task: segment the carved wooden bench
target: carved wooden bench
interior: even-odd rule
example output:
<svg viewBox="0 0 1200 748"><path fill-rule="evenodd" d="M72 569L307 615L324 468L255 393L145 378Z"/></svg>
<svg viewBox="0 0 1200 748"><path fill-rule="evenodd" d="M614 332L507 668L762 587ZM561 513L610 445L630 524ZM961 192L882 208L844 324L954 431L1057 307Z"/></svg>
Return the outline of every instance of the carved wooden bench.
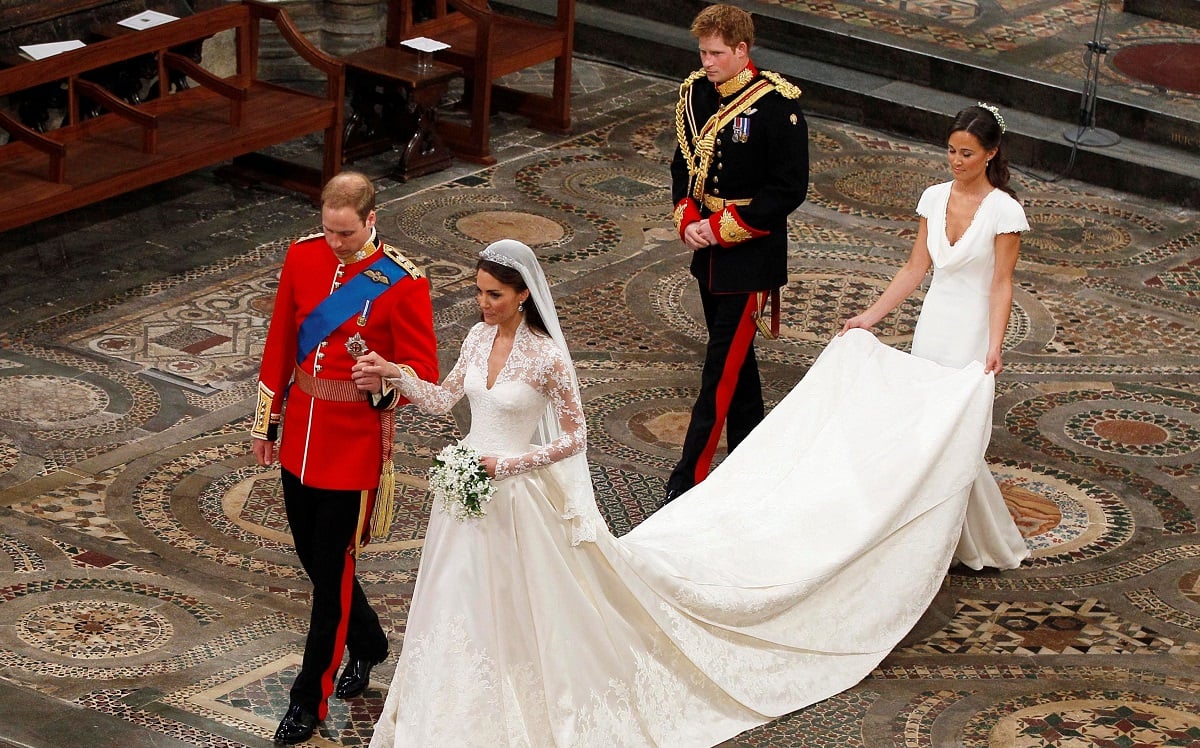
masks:
<svg viewBox="0 0 1200 748"><path fill-rule="evenodd" d="M556 0L556 14L552 19L532 21L497 12L484 0L388 0L385 45L397 49L405 39L422 36L449 44L449 48L436 53L436 59L460 67L466 81L465 99L470 115L470 126L444 121L438 124L439 133L460 157L483 163L494 163L490 148L490 118L493 107L529 117L533 126L561 133L570 129L571 66L574 42L575 0ZM552 91L547 95L498 85L497 79L549 60L555 62Z"/></svg>
<svg viewBox="0 0 1200 748"><path fill-rule="evenodd" d="M8 133L9 141L0 146L0 232L232 159L245 179L276 183L316 198L323 183L341 168L344 77L341 63L309 44L281 8L252 0L243 0L152 28L114 37L39 61L29 61L0 71L0 97L39 87L58 84L65 92L66 111L63 126L41 132L0 111L0 128ZM259 23L269 19L298 54L323 73L327 81L324 96L258 79ZM158 67L157 94L133 105L96 82L97 72L148 55ZM172 49L230 30L235 31L237 72L225 79ZM280 163L255 154L263 148L323 131L323 161L320 169ZM180 90L169 85L174 73L184 73L194 84ZM86 117L88 106L99 106L99 116Z"/></svg>

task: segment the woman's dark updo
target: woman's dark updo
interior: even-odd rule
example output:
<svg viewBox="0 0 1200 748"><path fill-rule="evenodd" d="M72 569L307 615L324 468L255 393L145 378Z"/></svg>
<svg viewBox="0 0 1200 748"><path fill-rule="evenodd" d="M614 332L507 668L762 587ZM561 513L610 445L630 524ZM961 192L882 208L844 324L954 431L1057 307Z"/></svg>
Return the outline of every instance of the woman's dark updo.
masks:
<svg viewBox="0 0 1200 748"><path fill-rule="evenodd" d="M499 263L481 258L477 262L476 269L484 271L504 285L512 288L518 293L528 290L526 284L519 271ZM531 296L524 303L524 320L530 328L541 334L549 336L548 332L538 309Z"/></svg>
<svg viewBox="0 0 1200 748"><path fill-rule="evenodd" d="M997 149L987 165L986 175L991 185L1006 192L1015 198L1016 192L1008 186L1010 176L1007 157L1004 153L1001 126L995 115L986 108L979 106L970 106L958 113L947 134L947 138L955 132L967 132L976 138L985 150Z"/></svg>

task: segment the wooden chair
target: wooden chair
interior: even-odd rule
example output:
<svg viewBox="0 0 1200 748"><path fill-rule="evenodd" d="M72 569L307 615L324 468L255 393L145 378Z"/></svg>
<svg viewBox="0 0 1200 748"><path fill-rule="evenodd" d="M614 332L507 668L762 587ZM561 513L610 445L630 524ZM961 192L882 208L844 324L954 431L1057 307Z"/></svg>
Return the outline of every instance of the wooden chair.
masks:
<svg viewBox="0 0 1200 748"><path fill-rule="evenodd" d="M489 146L490 115L493 109L510 111L529 118L535 127L559 132L569 130L571 73L574 32L575 0L558 0L556 14L552 23L531 21L497 13L482 0L389 0L386 37L386 46L398 48L405 39L422 36L449 44L450 48L436 53L436 58L462 68L465 82L464 99L470 114L469 128L454 122L439 122L438 129L446 143L461 157L482 163L494 163ZM555 62L552 95L546 96L493 84L498 78L550 60Z"/></svg>

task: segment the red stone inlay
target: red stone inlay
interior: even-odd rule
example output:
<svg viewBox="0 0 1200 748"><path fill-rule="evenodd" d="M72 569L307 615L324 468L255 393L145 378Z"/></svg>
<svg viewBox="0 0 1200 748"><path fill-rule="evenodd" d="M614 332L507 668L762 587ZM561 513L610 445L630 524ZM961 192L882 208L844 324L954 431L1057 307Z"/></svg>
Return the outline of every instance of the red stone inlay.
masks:
<svg viewBox="0 0 1200 748"><path fill-rule="evenodd" d="M1159 444L1165 442L1169 437L1169 433L1158 425L1128 420L1109 420L1096 423L1093 430L1101 437L1110 441L1130 445L1138 445Z"/></svg>
<svg viewBox="0 0 1200 748"><path fill-rule="evenodd" d="M1200 44L1175 42L1137 45L1122 48L1113 55L1112 62L1113 66L1129 77L1139 81L1171 90L1195 94L1200 94Z"/></svg>

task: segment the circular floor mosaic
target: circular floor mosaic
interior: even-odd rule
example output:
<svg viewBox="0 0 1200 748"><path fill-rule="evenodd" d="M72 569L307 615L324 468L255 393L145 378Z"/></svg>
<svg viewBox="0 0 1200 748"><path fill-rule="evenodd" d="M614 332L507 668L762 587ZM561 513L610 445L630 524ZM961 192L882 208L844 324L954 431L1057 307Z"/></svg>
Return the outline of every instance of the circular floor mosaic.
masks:
<svg viewBox="0 0 1200 748"><path fill-rule="evenodd" d="M923 190L939 181L949 181L944 161L935 156L926 157L880 153L872 155L873 169L861 169L861 155L853 154L842 157L821 159L813 162L808 201L816 205L829 208L847 215L874 220L915 222L915 208Z"/></svg>
<svg viewBox="0 0 1200 748"><path fill-rule="evenodd" d="M1136 456L1173 457L1189 454L1200 448L1200 429L1171 414L1131 410L1123 408L1103 408L1074 415L1064 425L1064 432L1079 444L1111 454ZM1199 421L1193 413L1188 420Z"/></svg>
<svg viewBox="0 0 1200 748"><path fill-rule="evenodd" d="M1057 566L1108 553L1129 541L1134 532L1134 522L1128 507L1115 495L1103 488L1078 477L1046 467L1026 465L1016 466L1005 464L990 466L1008 506L1033 556L1025 565L1038 566Z"/></svg>
<svg viewBox="0 0 1200 748"><path fill-rule="evenodd" d="M147 608L119 601L81 600L59 602L38 606L21 617L14 626L15 633L25 643L40 650L75 659L91 660L133 656L157 649L167 643L173 635L173 628L166 618Z"/></svg>
<svg viewBox="0 0 1200 748"><path fill-rule="evenodd" d="M1078 211L1078 203L1058 198L1023 194L1027 220L1035 229L1022 236L1022 255L1035 262L1074 268L1081 266L1106 267L1134 264L1145 250L1146 240L1142 237L1161 231L1163 227L1152 217L1127 208L1098 202L1085 212Z"/></svg>
<svg viewBox="0 0 1200 748"><path fill-rule="evenodd" d="M1197 712L1197 704L1157 698L1131 692L1100 691L1089 693L1034 694L999 704L972 720L968 733L973 733L976 739L964 741L964 748L1066 748L1077 746L1149 747L1154 746L1194 746L1200 743L1200 716ZM998 717L990 731L985 727L994 717Z"/></svg>
<svg viewBox="0 0 1200 748"><path fill-rule="evenodd" d="M19 375L0 378L0 402L6 405L0 412L0 418L27 425L45 428L60 425L73 425L81 419L101 414L109 403L108 395L101 388L75 378L40 375Z"/></svg>
<svg viewBox="0 0 1200 748"><path fill-rule="evenodd" d="M636 206L650 208L660 208L670 202L670 189L669 180L665 172L651 172L639 169L604 167L577 171L567 176L561 187L573 197L600 203L627 207Z"/></svg>
<svg viewBox="0 0 1200 748"><path fill-rule="evenodd" d="M539 245L561 241L566 235L566 230L563 225L546 217L520 211L482 211L468 213L459 217L454 226L458 231L485 246L501 239L514 239L535 248Z"/></svg>

